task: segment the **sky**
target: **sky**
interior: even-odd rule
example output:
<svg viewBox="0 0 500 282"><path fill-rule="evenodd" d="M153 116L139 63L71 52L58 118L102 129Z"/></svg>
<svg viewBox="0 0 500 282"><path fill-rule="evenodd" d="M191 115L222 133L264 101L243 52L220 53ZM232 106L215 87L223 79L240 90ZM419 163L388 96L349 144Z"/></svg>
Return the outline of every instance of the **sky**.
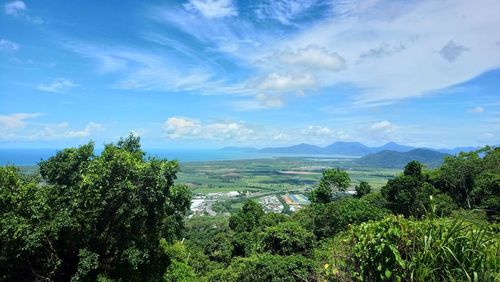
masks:
<svg viewBox="0 0 500 282"><path fill-rule="evenodd" d="M302 143L325 145L338 141L355 141L373 146L392 141L407 145L439 148L500 144L500 3L496 0L461 1L443 0L368 0L364 1L344 0L325 1L275 0L93 1L91 0L0 1L0 148L57 148L80 145L92 140L98 145L115 141L131 132L140 136L144 148L218 148L224 146L281 146Z"/></svg>

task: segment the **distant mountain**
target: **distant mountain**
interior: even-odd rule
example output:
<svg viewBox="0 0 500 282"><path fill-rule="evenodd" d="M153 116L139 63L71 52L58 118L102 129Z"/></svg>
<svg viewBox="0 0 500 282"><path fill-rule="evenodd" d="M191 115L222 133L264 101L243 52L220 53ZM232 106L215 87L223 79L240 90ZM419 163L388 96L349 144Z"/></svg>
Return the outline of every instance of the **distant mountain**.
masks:
<svg viewBox="0 0 500 282"><path fill-rule="evenodd" d="M324 149L320 147L313 145L302 143L301 144L285 147L264 148L260 150L259 151L259 152L266 153L272 153L293 154L324 154Z"/></svg>
<svg viewBox="0 0 500 282"><path fill-rule="evenodd" d="M369 147L358 142L343 142L339 141L325 147L321 147L304 143L297 145L286 147L270 147L259 150L259 152L266 153L300 154L314 154L337 155L362 156L385 150L390 150L404 152L409 151L416 148L397 144L393 142L388 143L380 147Z"/></svg>
<svg viewBox="0 0 500 282"><path fill-rule="evenodd" d="M237 152L251 152L256 151L259 149L252 147L241 147L231 146L227 146L220 149L218 150L220 151Z"/></svg>
<svg viewBox="0 0 500 282"><path fill-rule="evenodd" d="M336 142L324 148L323 149L324 154L340 155L344 155L361 156L369 154L372 152L372 149L360 143L356 142Z"/></svg>
<svg viewBox="0 0 500 282"><path fill-rule="evenodd" d="M415 147L398 144L394 142L390 142L382 146L376 147L369 147L358 142L341 142L339 141L325 147L321 147L304 143L287 147L270 147L259 150L256 151L266 153L299 154L312 154L335 155L365 156L371 154L386 151L390 151L403 153L412 151L416 149ZM469 152L477 149L480 147L458 147L451 149L442 149L420 148L421 149L437 152L445 154L455 155L462 151Z"/></svg>
<svg viewBox="0 0 500 282"><path fill-rule="evenodd" d="M390 142L382 146L373 148L372 149L373 152L380 152L386 150L394 151L399 152L407 152L416 149L415 147L407 146L398 144L394 142Z"/></svg>
<svg viewBox="0 0 500 282"><path fill-rule="evenodd" d="M422 163L430 167L436 167L442 164L445 156L449 155L432 150L426 149L415 149L407 152L399 152L386 150L368 155L364 156L357 160L359 164L379 167L398 168L402 168L409 162L414 160Z"/></svg>

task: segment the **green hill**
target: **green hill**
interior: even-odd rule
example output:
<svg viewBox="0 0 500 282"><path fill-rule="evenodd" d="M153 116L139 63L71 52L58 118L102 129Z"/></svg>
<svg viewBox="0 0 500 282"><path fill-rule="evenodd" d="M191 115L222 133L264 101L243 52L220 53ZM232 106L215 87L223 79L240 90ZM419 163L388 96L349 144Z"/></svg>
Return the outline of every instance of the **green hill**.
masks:
<svg viewBox="0 0 500 282"><path fill-rule="evenodd" d="M414 160L422 163L430 167L436 167L442 164L445 156L449 155L435 151L426 149L415 149L407 152L398 152L394 151L386 150L376 153L367 155L361 158L357 161L359 164L372 166L392 168L402 168L409 162Z"/></svg>

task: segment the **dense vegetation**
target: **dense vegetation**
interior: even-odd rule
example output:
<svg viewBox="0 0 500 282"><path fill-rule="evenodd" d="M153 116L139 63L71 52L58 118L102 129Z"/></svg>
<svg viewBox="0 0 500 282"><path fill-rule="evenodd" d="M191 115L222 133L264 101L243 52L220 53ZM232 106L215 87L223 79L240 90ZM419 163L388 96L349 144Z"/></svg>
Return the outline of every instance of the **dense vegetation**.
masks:
<svg viewBox="0 0 500 282"><path fill-rule="evenodd" d="M39 174L22 175L13 167L0 167L0 281L67 280L84 281L387 281L492 281L500 279L500 212L500 149L487 147L479 151L446 157L442 166L428 171L417 161L408 162L402 175L388 181L381 191L372 192L369 183L360 182L355 197L340 197L352 181L346 172L335 168L325 170L317 186L311 193L312 204L291 215L268 213L254 200L246 201L240 210L229 217L221 216L184 218L192 196L187 186L173 185L179 165L175 162L146 158L136 137L130 136L114 144L108 144L100 155L95 155L92 143L76 148L66 149L40 164Z"/></svg>

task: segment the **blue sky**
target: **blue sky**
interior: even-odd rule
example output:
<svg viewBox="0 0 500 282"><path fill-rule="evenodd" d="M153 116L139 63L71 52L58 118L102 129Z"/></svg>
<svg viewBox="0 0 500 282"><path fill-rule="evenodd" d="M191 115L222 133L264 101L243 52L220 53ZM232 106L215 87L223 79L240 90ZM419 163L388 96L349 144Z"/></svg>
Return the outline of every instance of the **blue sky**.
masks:
<svg viewBox="0 0 500 282"><path fill-rule="evenodd" d="M214 148L229 145L254 146L279 146L304 142L323 146L338 141L358 141L372 146L392 141L415 146L446 147L500 143L500 6L497 0L465 1L392 1L372 0L305 1L277 0L238 1L222 0L151 1L1 1L0 31L0 148L57 148L81 144L91 139L98 144L115 141L131 132L139 134L145 147L164 148Z"/></svg>

